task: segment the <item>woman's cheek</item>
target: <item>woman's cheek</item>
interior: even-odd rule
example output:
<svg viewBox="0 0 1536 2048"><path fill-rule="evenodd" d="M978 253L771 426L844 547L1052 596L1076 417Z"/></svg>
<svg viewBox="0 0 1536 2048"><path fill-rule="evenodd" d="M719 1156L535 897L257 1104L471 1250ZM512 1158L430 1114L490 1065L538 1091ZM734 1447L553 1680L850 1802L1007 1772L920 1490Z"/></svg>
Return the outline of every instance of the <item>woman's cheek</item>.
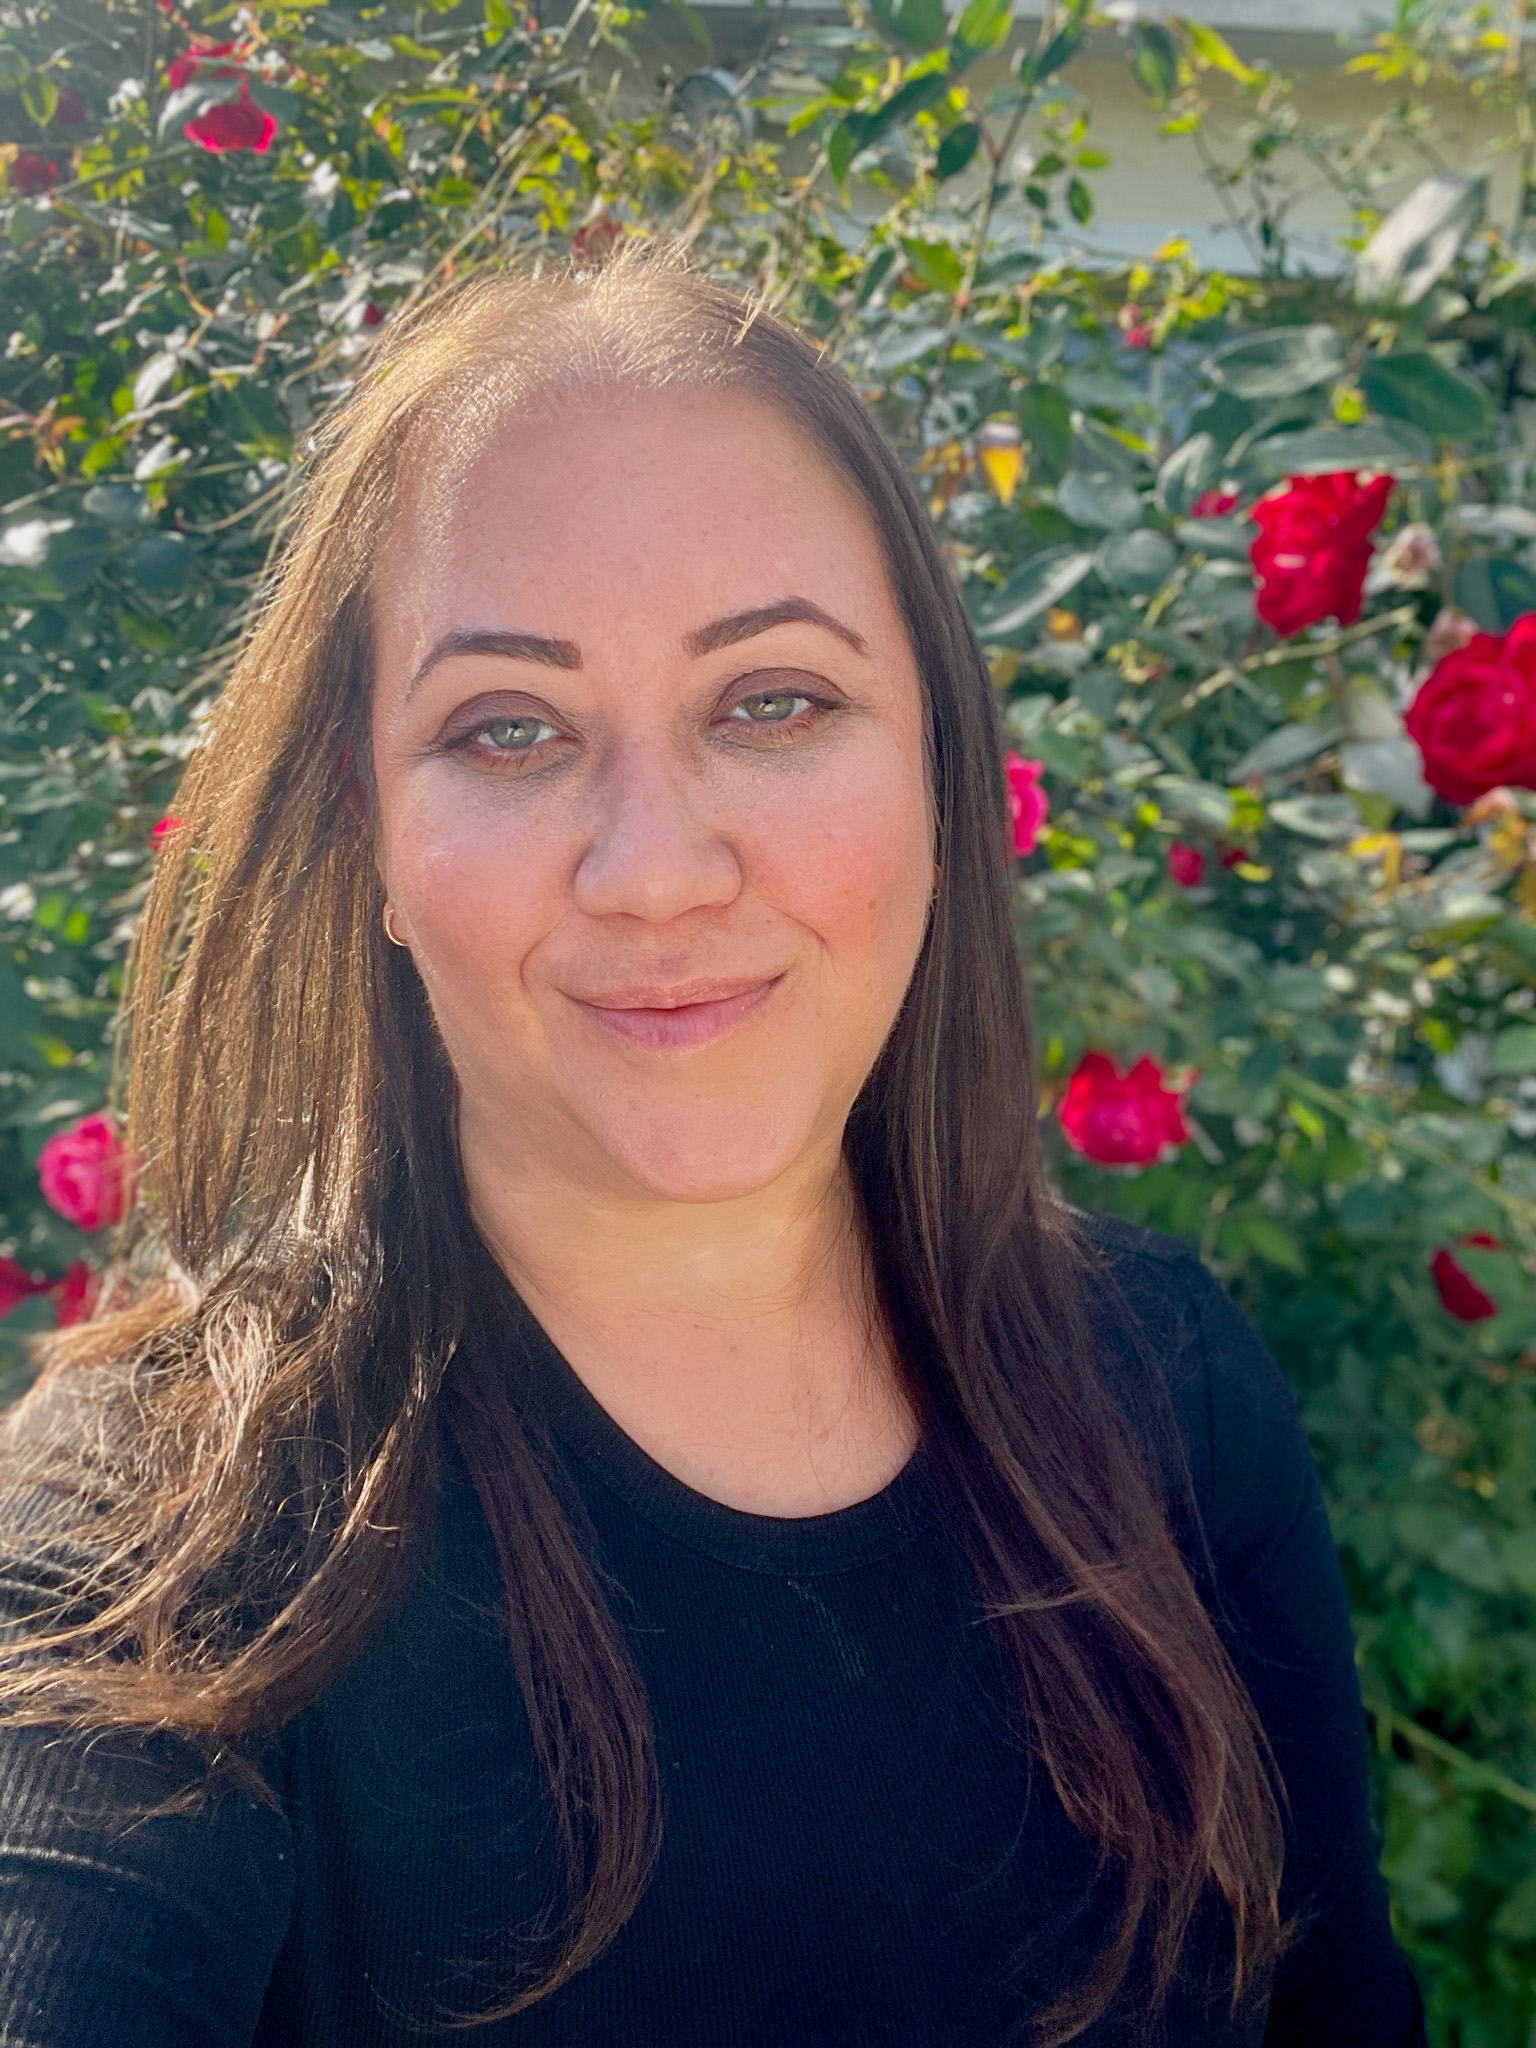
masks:
<svg viewBox="0 0 1536 2048"><path fill-rule="evenodd" d="M438 793L429 792L402 808L390 843L388 867L393 898L423 958L489 969L495 980L520 961L559 914L563 880L571 872L571 858L560 834L528 829L529 821L509 816L506 804L487 803L480 792L456 786Z"/></svg>
<svg viewBox="0 0 1536 2048"><path fill-rule="evenodd" d="M775 907L831 940L835 933L847 943L874 942L887 933L895 944L907 940L909 925L920 931L931 883L932 857L927 798L920 767L907 761L893 743L864 750L797 788L785 789L753 812L749 869Z"/></svg>

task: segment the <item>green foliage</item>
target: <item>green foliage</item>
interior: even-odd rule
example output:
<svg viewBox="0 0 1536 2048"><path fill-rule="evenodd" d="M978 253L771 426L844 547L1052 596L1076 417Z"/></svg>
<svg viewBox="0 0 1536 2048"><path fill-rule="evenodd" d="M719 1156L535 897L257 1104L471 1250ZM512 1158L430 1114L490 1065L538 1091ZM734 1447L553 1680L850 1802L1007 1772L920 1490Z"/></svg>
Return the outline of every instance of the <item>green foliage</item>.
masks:
<svg viewBox="0 0 1536 2048"><path fill-rule="evenodd" d="M626 232L683 234L711 267L770 293L842 359L919 478L990 657L1012 744L1044 765L1053 815L1016 885L1050 1104L1089 1047L1191 1073L1189 1145L1136 1175L1095 1168L1050 1139L1065 1190L1195 1241L1256 1317L1297 1386L1326 1475L1357 1618L1395 1907L1447 2048L1518 2048L1536 2027L1536 1635L1536 1302L1536 798L1454 812L1425 790L1400 718L1448 601L1496 631L1536 603L1529 196L1501 229L1477 180L1430 177L1384 223L1374 201L1431 81L1530 119L1518 54L1474 16L1384 32L1365 61L1406 99L1360 146L1302 133L1281 82L1191 22L1135 23L1124 54L1176 137L1227 93L1248 117L1219 172L1266 282L1203 275L1179 243L1117 277L1063 254L1102 163L1069 68L1089 20L1073 5L1023 38L990 0L951 18L932 0L874 0L870 18L790 30L756 19L723 61L667 81L622 120L607 86L644 11L600 3L549 29L513 0L161 11L155 0L9 0L0 9L0 598L0 1246L54 1274L85 1246L39 1199L33 1166L45 1137L107 1094L111 1015L160 817L236 643L294 463L384 322L452 275L549 251L590 264ZM1399 479L1382 539L1414 523L1432 529L1441 566L1375 573L1361 621L1276 642L1255 620L1248 521L1206 494L1252 499L1284 475L1371 465ZM1355 207L1361 253L1353 285L1286 281L1284 154L1327 171ZM278 124L268 149L204 150L185 125L244 98ZM1462 1324L1440 1305L1428 1259L1448 1244L1495 1312ZM1018 427L1023 479L982 459L987 422ZM236 48L172 72L198 34ZM1195 887L1169 873L1174 844L1204 863Z"/></svg>

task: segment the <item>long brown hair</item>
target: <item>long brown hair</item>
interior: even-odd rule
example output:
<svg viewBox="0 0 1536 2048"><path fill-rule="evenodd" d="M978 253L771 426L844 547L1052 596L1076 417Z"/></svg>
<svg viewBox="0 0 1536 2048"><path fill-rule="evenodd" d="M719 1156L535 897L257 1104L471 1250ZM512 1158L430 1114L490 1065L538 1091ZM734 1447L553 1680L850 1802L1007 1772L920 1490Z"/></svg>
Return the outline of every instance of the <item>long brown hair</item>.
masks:
<svg viewBox="0 0 1536 2048"><path fill-rule="evenodd" d="M849 478L879 531L923 679L941 882L905 1007L852 1115L846 1142L883 1307L954 1532L1019 1683L1019 1724L1075 1824L1115 1868L1122 1906L1114 1938L1036 2027L1044 2043L1070 2039L1134 1979L1150 2002L1170 1987L1197 1908L1225 1900L1235 1997L1265 1984L1278 1948L1278 1814L1256 1719L1174 1542L1158 1487L1106 1384L1080 1293L1085 1254L1041 1176L1024 1005L1009 919L998 730L986 666L907 476L842 377L790 328L677 266L652 262L580 278L481 279L390 338L316 451L286 545L176 804L183 823L160 862L141 925L130 1003L129 1140L139 1179L115 1306L52 1341L43 1379L9 1422L7 1487L26 1492L45 1479L86 1532L65 1608L44 1617L59 1652L0 1674L0 1708L32 1722L176 1730L235 1766L357 1658L400 1581L411 1530L429 1508L440 1419L466 1458L500 1557L511 1649L564 1841L569 1877L538 1972L511 1986L499 2014L520 2009L590 1962L635 1910L657 1851L657 1794L646 1699L620 1629L519 1421L487 1309L456 1156L454 1081L409 957L385 943L368 817L369 583L403 470L460 463L466 438L547 392L728 385L765 399Z"/></svg>

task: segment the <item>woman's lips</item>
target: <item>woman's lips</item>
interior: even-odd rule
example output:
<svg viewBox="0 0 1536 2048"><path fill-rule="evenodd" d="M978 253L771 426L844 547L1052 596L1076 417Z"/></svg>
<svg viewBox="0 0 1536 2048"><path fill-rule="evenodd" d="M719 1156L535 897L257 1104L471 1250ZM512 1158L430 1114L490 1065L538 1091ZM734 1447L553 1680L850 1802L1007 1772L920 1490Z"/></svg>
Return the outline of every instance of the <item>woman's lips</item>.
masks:
<svg viewBox="0 0 1536 2048"><path fill-rule="evenodd" d="M572 997L578 1008L602 1027L633 1044L649 1049L688 1048L714 1039L746 1018L772 993L782 976L775 976L724 995L684 1001L648 1002L612 997L599 1001Z"/></svg>

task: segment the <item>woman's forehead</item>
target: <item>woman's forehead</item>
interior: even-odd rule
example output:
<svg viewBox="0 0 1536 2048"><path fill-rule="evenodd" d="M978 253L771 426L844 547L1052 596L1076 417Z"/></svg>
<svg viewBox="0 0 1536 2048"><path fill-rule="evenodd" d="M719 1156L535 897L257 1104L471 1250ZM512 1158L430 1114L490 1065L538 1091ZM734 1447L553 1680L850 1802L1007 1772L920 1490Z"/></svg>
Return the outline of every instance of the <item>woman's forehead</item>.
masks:
<svg viewBox="0 0 1536 2048"><path fill-rule="evenodd" d="M652 598L660 607L697 601L732 610L799 591L834 610L854 599L896 618L873 515L807 435L766 402L740 389L673 389L564 395L491 424L469 421L438 431L403 462L398 507L375 579L375 612L385 639L435 637L466 606L535 604L579 612L623 592L640 619ZM522 617L518 627L555 629L559 621Z"/></svg>

